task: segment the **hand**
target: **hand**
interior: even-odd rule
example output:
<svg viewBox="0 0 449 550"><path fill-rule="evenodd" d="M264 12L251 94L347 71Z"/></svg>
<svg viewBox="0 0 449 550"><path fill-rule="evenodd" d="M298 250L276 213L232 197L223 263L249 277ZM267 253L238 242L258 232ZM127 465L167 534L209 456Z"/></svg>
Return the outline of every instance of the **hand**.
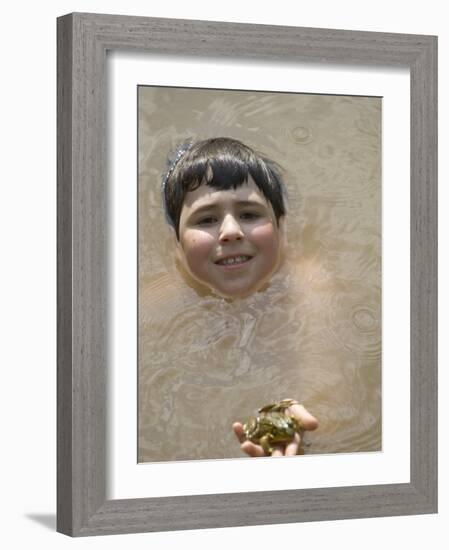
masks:
<svg viewBox="0 0 449 550"><path fill-rule="evenodd" d="M251 457L259 457L268 456L260 445L254 443L246 439L243 429L243 425L239 422L233 423L233 429L241 445L241 450ZM301 423L304 430L312 431L318 428L318 420L308 412L303 405L298 404L294 404L284 411L297 418ZM293 456L298 454L301 439L300 435L296 433L293 440L287 444L275 445L271 456Z"/></svg>

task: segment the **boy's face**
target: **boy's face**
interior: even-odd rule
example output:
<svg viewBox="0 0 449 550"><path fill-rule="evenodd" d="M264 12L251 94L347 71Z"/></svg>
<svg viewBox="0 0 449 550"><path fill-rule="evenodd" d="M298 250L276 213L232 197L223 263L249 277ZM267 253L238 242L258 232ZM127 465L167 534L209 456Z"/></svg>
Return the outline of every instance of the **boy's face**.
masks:
<svg viewBox="0 0 449 550"><path fill-rule="evenodd" d="M272 207L250 177L248 181L236 189L222 191L203 185L194 191L188 193L182 208L179 226L178 256L183 265L195 280L213 289L223 296L231 298L244 298L262 287L279 267L284 243L284 218L279 219L279 228Z"/></svg>

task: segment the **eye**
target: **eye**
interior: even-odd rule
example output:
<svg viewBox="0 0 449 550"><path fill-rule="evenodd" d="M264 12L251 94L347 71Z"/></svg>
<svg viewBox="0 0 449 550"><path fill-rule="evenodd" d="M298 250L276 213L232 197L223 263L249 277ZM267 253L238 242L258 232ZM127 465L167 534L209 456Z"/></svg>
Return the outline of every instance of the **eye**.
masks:
<svg viewBox="0 0 449 550"><path fill-rule="evenodd" d="M207 215L202 217L197 220L196 225L203 226L205 226L212 225L218 221L216 217L211 215Z"/></svg>
<svg viewBox="0 0 449 550"><path fill-rule="evenodd" d="M255 220L260 218L261 216L262 215L258 212L252 211L245 211L240 214L240 217L242 220L249 221Z"/></svg>

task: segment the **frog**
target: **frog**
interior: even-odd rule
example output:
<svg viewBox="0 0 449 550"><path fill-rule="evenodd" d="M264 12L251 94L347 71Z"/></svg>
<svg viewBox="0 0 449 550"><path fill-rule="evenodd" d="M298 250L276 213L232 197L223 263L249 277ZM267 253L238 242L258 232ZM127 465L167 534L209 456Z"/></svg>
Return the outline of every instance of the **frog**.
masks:
<svg viewBox="0 0 449 550"><path fill-rule="evenodd" d="M298 401L291 399L284 399L278 402L271 403L262 407L258 411L259 413L276 412L282 412L288 408L296 404L299 405Z"/></svg>
<svg viewBox="0 0 449 550"><path fill-rule="evenodd" d="M286 399L279 402L271 403L262 407L258 411L258 416L250 418L243 426L243 430L246 438L256 444L260 444L267 455L271 455L274 449L272 445L280 443L287 444L293 441L295 434L301 432L302 428L301 422L295 417L284 411L294 404L298 404L298 402L290 399Z"/></svg>

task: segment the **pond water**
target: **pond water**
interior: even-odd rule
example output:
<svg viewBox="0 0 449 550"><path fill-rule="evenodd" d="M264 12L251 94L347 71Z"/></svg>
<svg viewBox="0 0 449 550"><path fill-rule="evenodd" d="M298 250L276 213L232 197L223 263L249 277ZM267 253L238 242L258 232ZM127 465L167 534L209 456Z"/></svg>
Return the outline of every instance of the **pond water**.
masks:
<svg viewBox="0 0 449 550"><path fill-rule="evenodd" d="M287 397L299 400L320 422L318 430L305 434L304 453L381 451L381 102L380 98L148 87L139 87L139 269L138 462L244 457L231 428L234 421L244 421L263 405ZM218 136L235 137L282 165L288 192L288 241L285 262L266 288L243 300L230 301L197 287L181 273L175 261L173 238L165 221L161 203L160 184L168 152L188 136L200 139Z"/></svg>

